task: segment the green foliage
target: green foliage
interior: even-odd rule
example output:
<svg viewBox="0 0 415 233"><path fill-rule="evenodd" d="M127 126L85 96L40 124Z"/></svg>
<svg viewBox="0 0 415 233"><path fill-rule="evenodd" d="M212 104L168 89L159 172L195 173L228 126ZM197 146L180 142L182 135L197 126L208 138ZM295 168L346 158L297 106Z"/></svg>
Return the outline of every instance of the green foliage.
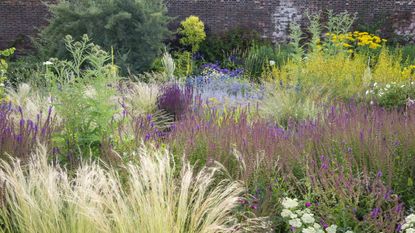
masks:
<svg viewBox="0 0 415 233"><path fill-rule="evenodd" d="M180 41L181 45L185 46L189 46L191 48L191 52L194 53L198 51L201 43L206 39L205 27L203 22L198 18L200 17L194 16L192 15L187 18L183 21L182 21L180 26L178 30L178 34L181 36Z"/></svg>
<svg viewBox="0 0 415 233"><path fill-rule="evenodd" d="M83 40L75 42L71 36L67 36L65 40L67 48L73 58L70 60L63 60L51 59L47 72L45 76L49 82L49 87L55 99L54 106L58 115L61 119L63 123L63 128L61 133L55 135L54 140L56 145L63 150L65 156L80 154L87 156L91 155L98 156L100 151L101 141L109 138L113 127L112 121L116 111L114 97L116 93L116 88L115 83L117 79L116 69L113 65L109 63L111 57L99 47L89 42L89 38L85 34ZM76 162L77 158L68 157L69 162Z"/></svg>
<svg viewBox="0 0 415 233"><path fill-rule="evenodd" d="M292 55L291 56L294 62L299 62L303 59L304 55L304 50L302 46L301 41L303 39L302 34L301 26L297 23L294 22L290 24L290 36L289 34L290 41L289 45L292 47L293 51Z"/></svg>
<svg viewBox="0 0 415 233"><path fill-rule="evenodd" d="M321 18L320 14L310 14L312 15L307 15L310 22L310 24L308 28L309 33L311 34L311 38L309 44L309 51L313 52L317 52L320 50L321 36L322 32L320 20Z"/></svg>
<svg viewBox="0 0 415 233"><path fill-rule="evenodd" d="M22 83L30 83L34 86L42 86L45 84L40 82L45 80L41 79L45 67L39 59L38 57L29 55L29 56L20 57L14 61L9 63L9 69L7 82L9 86L16 88Z"/></svg>
<svg viewBox="0 0 415 233"><path fill-rule="evenodd" d="M9 66L7 61L5 59L13 55L15 51L15 48L10 48L5 50L0 50L0 98L2 98L4 94L4 83L7 79L6 75L8 71Z"/></svg>
<svg viewBox="0 0 415 233"><path fill-rule="evenodd" d="M49 6L52 17L47 27L41 31L37 44L40 49L41 54L45 57L56 57L63 58L68 57L63 38L67 35L71 35L76 39L80 39L82 35L87 34L98 44L108 51L112 48L118 53L115 56L116 63L121 67L123 72L140 72L148 70L156 57L162 53L163 46L163 41L169 33L167 27L169 19L166 15L166 8L162 0L96 0L92 1L74 0L71 1L65 0Z"/></svg>
<svg viewBox="0 0 415 233"><path fill-rule="evenodd" d="M350 31L351 28L357 16L353 16L346 11L338 14L333 14L335 13L331 10L330 9L327 13L328 21L326 27L326 29L329 35L336 35L345 34ZM326 52L330 54L333 54L344 51L343 47L340 47L336 46L334 42L328 39L324 45Z"/></svg>
<svg viewBox="0 0 415 233"><path fill-rule="evenodd" d="M407 45L400 48L402 52L402 61L407 62L410 64L415 64L415 45Z"/></svg>
<svg viewBox="0 0 415 233"><path fill-rule="evenodd" d="M174 55L176 65L174 75L180 79L180 78L184 78L192 74L195 66L195 62L192 58L192 56L191 52L185 51L180 51L173 54L173 57Z"/></svg>
<svg viewBox="0 0 415 233"><path fill-rule="evenodd" d="M338 14L336 14L331 10L330 9L327 13L328 20L326 28L329 33L337 34L344 34L350 31L351 28L356 18L357 17L352 15L346 11Z"/></svg>
<svg viewBox="0 0 415 233"><path fill-rule="evenodd" d="M246 57L245 56L244 65L245 71L251 80L258 82L261 81L260 78L264 71L266 71L270 66L270 62L275 64L275 65L279 66L285 63L289 56L291 49L290 47L282 46L279 45L275 46L264 44L260 45L254 44L249 50Z"/></svg>
<svg viewBox="0 0 415 233"><path fill-rule="evenodd" d="M204 61L211 63L219 62L223 68L235 68L242 65L244 57L253 44L261 41L259 34L255 31L249 29L237 28L236 29L232 29L225 33L217 35L208 35L205 41L201 44L200 51L203 57Z"/></svg>

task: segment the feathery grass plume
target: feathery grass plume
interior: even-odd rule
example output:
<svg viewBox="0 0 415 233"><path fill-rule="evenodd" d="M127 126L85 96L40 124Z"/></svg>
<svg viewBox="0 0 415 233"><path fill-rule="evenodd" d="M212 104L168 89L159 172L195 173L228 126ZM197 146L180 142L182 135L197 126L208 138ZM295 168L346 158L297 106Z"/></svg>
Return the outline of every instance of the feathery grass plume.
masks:
<svg viewBox="0 0 415 233"><path fill-rule="evenodd" d="M157 150L153 147L141 147L138 151L138 165L130 162L126 167L122 176L113 168L105 169L95 163L89 164L85 163L77 169L74 176L69 175L66 169L47 164L47 149L41 145L28 165L24 167L18 160L13 163L1 162L0 180L5 192L3 198L3 206L0 210L0 220L3 224L2 232L41 232L45 233L52 232L56 233L87 232L117 233L136 232L150 233L181 232L207 233L214 232L240 232L257 227L264 227L262 220L251 218L240 221L235 209L239 204L239 195L245 190L240 182L223 179L222 166L205 167L197 174L188 163L184 163L180 172L175 165L171 154L166 150Z"/></svg>
<svg viewBox="0 0 415 233"><path fill-rule="evenodd" d="M157 106L156 104L160 89L158 85L154 84L148 84L141 82L129 82L125 85L127 86L124 96L124 100L127 111L135 116L153 113L156 111Z"/></svg>
<svg viewBox="0 0 415 233"><path fill-rule="evenodd" d="M323 97L319 96L319 92L317 88L315 88L305 91L297 90L294 88L284 88L276 87L276 90L269 91L261 101L259 107L259 112L264 118L272 120L282 127L286 127L290 120L297 121L312 120L317 118L318 114L323 111L322 104L328 101Z"/></svg>

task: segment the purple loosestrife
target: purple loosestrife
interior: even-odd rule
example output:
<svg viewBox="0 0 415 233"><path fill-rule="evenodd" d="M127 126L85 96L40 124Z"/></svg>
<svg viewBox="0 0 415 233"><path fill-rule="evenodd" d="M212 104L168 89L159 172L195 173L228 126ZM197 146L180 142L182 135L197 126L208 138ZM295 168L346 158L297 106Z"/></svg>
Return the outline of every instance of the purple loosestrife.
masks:
<svg viewBox="0 0 415 233"><path fill-rule="evenodd" d="M47 145L51 145L51 136L53 132L53 124L52 109L51 107L47 113L39 113L35 119L24 119L22 110L18 106L17 108L10 103L2 103L0 106L0 157L5 158L5 156L9 155L25 160L29 159L30 154L35 147L40 143ZM46 118L42 117L42 114L46 114Z"/></svg>

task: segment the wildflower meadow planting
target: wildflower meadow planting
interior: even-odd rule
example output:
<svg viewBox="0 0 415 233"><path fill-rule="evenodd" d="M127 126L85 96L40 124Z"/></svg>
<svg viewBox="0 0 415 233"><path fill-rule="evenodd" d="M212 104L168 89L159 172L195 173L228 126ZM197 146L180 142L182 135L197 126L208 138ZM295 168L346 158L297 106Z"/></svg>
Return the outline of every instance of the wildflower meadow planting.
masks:
<svg viewBox="0 0 415 233"><path fill-rule="evenodd" d="M64 1L49 6L52 14L50 22L33 40L34 53L23 57L15 55L15 48L0 51L0 233L81 233L85 232L154 233L275 232L316 233L415 233L415 46L392 42L391 38L372 32L355 30L356 23L354 14L329 12L309 13L307 22L302 25L291 21L288 42L271 43L246 30L230 31L231 35L208 35L204 23L197 15L186 18L175 30L167 26L170 20L162 0L143 0L127 1L108 1Z"/></svg>

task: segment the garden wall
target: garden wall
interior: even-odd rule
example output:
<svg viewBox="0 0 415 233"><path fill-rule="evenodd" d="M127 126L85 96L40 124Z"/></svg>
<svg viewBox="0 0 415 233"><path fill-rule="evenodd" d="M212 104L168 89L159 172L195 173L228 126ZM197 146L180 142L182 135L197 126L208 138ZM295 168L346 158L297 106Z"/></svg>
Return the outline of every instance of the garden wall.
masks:
<svg viewBox="0 0 415 233"><path fill-rule="evenodd" d="M299 21L303 20L305 11L323 11L328 9L332 9L337 12L346 11L358 13L358 23L383 26L384 33L410 33L415 34L415 0L167 0L169 11L172 16L178 16L178 21L191 14L200 16L206 23L208 30L214 33L219 33L235 27L255 28L263 37L272 39L274 41L282 40L286 39L289 23L294 20Z"/></svg>
<svg viewBox="0 0 415 233"><path fill-rule="evenodd" d="M28 45L29 36L34 34L37 27L39 27L45 24L48 13L45 2L52 2L47 0L0 0L0 49L11 46L23 47Z"/></svg>
<svg viewBox="0 0 415 233"><path fill-rule="evenodd" d="M191 14L200 16L206 24L207 30L213 33L220 33L235 27L251 28L257 30L264 38L268 38L274 41L282 40L286 38L289 23L293 20L302 21L306 9L314 11L319 10L332 9L340 11L358 12L359 22L364 23L385 23L384 31L394 31L400 33L415 33L415 0L409 0L166 0L170 15L176 17L175 24ZM47 9L42 0L0 0L0 48L11 46L24 46L28 35L34 35L36 28L46 24Z"/></svg>

